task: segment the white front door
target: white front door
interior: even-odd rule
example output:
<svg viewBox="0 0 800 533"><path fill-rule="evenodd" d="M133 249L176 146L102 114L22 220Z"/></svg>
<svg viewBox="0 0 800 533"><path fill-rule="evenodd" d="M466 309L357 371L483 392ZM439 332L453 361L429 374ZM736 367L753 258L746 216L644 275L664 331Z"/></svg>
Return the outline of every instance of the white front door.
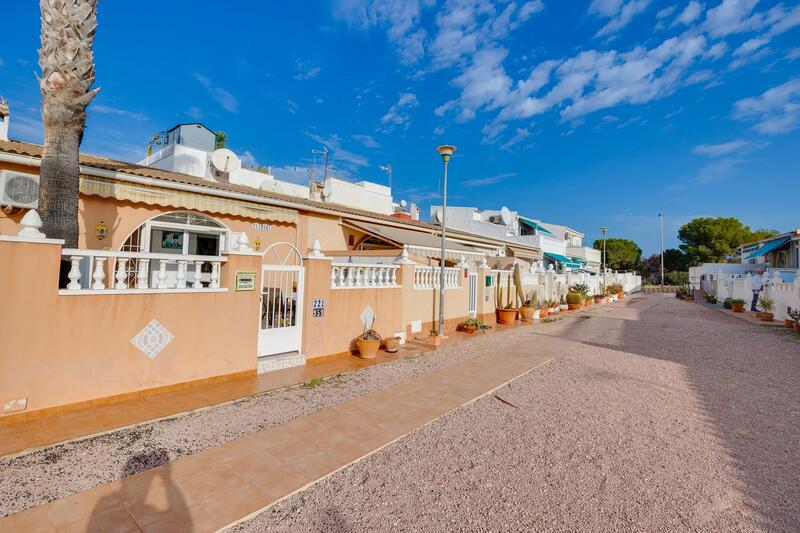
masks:
<svg viewBox="0 0 800 533"><path fill-rule="evenodd" d="M477 283L478 277L477 272L469 272L469 301L468 299L469 306L469 318L476 318L477 314L477 301L478 287Z"/></svg>
<svg viewBox="0 0 800 533"><path fill-rule="evenodd" d="M303 267L290 265L262 265L260 324L258 347L258 357L276 354L291 352L300 350L303 295Z"/></svg>

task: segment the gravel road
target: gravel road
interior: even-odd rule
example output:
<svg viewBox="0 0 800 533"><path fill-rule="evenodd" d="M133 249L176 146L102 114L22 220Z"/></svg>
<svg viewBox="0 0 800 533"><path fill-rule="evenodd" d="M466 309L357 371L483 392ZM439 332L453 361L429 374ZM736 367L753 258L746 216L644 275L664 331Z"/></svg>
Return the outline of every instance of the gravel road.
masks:
<svg viewBox="0 0 800 533"><path fill-rule="evenodd" d="M658 304L642 313L614 307L578 324L543 331L565 339L563 356L507 385L494 394L459 409L283 501L234 529L244 531L606 531L664 531L687 530L742 531L798 531L800 520L800 344L783 331L754 326L696 304L652 295L647 301ZM531 349L535 349L536 335L530 335Z"/></svg>
<svg viewBox="0 0 800 533"><path fill-rule="evenodd" d="M296 387L267 393L239 401L82 440L50 447L10 459L0 459L0 517L66 496L122 477L158 465L134 461L126 465L134 457L156 457L170 460L227 442L267 427L277 425L292 419L472 358L491 351L499 344L511 343L540 331L555 331L565 327L567 320L485 335L417 357L399 360L330 379L312 388ZM153 454L154 449L164 453Z"/></svg>

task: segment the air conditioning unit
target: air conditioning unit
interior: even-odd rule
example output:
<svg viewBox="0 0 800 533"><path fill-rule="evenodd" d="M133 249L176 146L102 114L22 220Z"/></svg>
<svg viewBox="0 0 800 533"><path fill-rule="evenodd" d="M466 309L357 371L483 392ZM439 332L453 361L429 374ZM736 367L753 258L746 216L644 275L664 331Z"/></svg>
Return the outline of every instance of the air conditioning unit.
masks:
<svg viewBox="0 0 800 533"><path fill-rule="evenodd" d="M36 208L38 205L39 187L39 176L6 170L0 171L0 206L7 206L27 208Z"/></svg>

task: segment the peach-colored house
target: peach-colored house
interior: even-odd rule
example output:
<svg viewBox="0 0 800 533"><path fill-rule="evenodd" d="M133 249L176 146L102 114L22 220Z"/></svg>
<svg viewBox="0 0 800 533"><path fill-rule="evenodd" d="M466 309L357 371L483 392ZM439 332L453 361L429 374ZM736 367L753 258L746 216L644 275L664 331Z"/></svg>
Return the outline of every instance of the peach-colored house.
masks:
<svg viewBox="0 0 800 533"><path fill-rule="evenodd" d="M439 234L433 225L353 208L82 154L79 206L79 248L66 250L61 243L38 233L35 211L17 207L0 209L0 403L3 417L29 416L54 409L157 391L200 381L216 380L301 364L308 358L350 351L366 320L383 335L428 336L438 317ZM471 315L494 322L494 295L487 258L507 256L505 243L462 232L447 233L445 296L446 330ZM38 175L41 146L0 140L0 188L33 202L38 194L9 179Z"/></svg>

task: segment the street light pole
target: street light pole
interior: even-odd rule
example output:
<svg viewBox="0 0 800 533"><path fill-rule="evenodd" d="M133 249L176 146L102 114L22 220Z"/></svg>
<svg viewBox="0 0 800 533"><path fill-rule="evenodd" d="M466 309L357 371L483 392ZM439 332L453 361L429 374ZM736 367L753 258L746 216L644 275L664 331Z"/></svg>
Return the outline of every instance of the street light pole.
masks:
<svg viewBox="0 0 800 533"><path fill-rule="evenodd" d="M661 259L660 261L661 283L662 288L664 284L664 248L663 225L663 213L659 213L660 223L660 255Z"/></svg>
<svg viewBox="0 0 800 533"><path fill-rule="evenodd" d="M444 166L443 187L443 196L441 226L442 226L441 237L440 274L439 299L439 316L437 334L438 337L444 337L444 315L445 317L444 304L445 267L446 208L447 194L447 182L448 164L451 157L456 148L450 145L443 145L436 148L442 158Z"/></svg>
<svg viewBox="0 0 800 533"><path fill-rule="evenodd" d="M606 234L609 228L605 227L601 227L601 231L603 236L603 252L602 256L603 280L603 290L606 290L606 249Z"/></svg>

